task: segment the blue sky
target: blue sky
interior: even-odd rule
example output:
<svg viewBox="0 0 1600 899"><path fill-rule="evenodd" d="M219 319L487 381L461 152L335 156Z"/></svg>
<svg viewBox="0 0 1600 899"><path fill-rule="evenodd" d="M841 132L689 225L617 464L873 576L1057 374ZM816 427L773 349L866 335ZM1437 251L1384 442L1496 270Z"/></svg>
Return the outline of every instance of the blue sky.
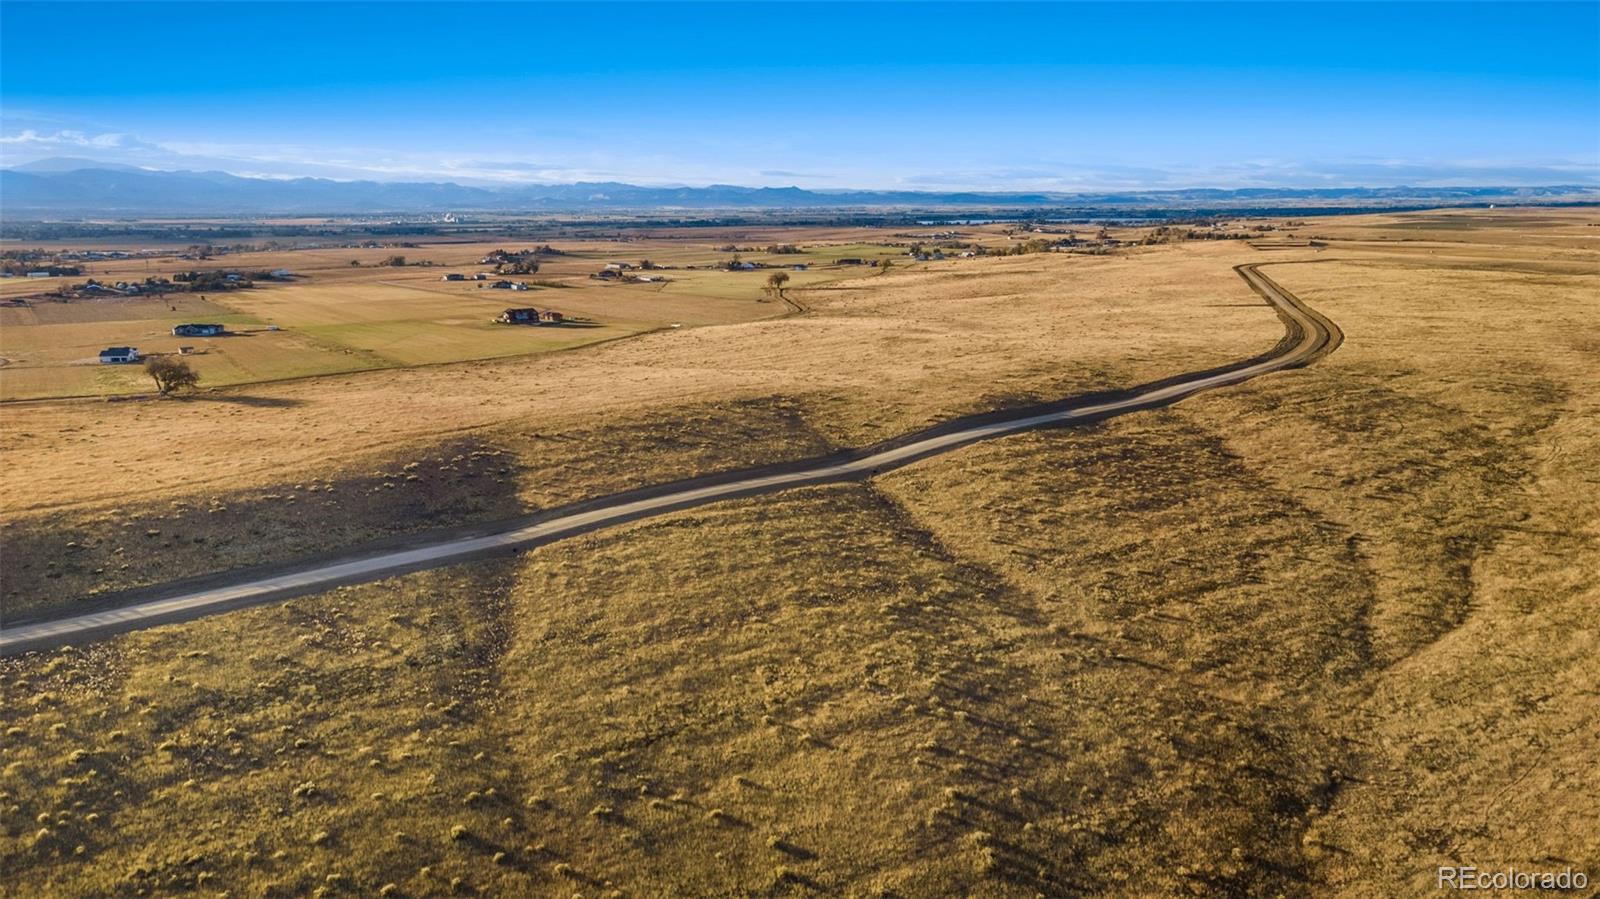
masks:
<svg viewBox="0 0 1600 899"><path fill-rule="evenodd" d="M243 174L477 182L585 180L984 190L1431 184L1600 184L1600 3L1126 3L520 4L416 3L5 3L0 4L0 162L9 166L49 156L73 156L162 168L217 169Z"/></svg>

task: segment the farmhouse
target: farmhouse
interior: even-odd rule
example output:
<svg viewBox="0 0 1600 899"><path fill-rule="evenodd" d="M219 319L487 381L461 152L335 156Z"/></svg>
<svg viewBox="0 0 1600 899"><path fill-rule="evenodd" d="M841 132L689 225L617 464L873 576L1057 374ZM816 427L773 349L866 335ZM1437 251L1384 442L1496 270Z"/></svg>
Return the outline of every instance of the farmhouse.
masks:
<svg viewBox="0 0 1600 899"><path fill-rule="evenodd" d="M216 336L224 333L226 327L222 324L208 323L187 323L174 326L171 330L172 336Z"/></svg>
<svg viewBox="0 0 1600 899"><path fill-rule="evenodd" d="M564 320L563 314L553 310L544 310L539 317L542 324L561 324Z"/></svg>
<svg viewBox="0 0 1600 899"><path fill-rule="evenodd" d="M494 320L499 323L510 324L537 324L540 320L540 311L534 308L508 308L502 312L500 316Z"/></svg>
<svg viewBox="0 0 1600 899"><path fill-rule="evenodd" d="M861 265L866 263L862 258L849 257L847 258L841 258L836 261L836 265Z"/></svg>
<svg viewBox="0 0 1600 899"><path fill-rule="evenodd" d="M111 347L101 350L99 354L99 363L104 364L124 364L137 363L141 357L136 347Z"/></svg>
<svg viewBox="0 0 1600 899"><path fill-rule="evenodd" d="M465 275L458 273L449 273L442 276L441 281L457 281L457 282L465 280Z"/></svg>

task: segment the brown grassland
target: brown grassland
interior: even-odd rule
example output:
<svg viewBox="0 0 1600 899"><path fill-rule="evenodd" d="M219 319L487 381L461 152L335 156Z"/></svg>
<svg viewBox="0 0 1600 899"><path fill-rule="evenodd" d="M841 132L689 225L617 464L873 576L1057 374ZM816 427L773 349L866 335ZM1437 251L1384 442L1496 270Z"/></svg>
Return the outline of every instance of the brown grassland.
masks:
<svg viewBox="0 0 1600 899"><path fill-rule="evenodd" d="M369 371L227 388L182 401L11 403L3 413L4 609L11 615L71 607L92 594L333 549L404 531L508 516L642 484L873 442L952 415L1159 378L1252 355L1273 345L1281 326L1229 267L1266 258L1270 276L1340 324L1345 344L1319 363L1087 428L1022 434L933 458L868 482L795 491L641 521L497 561L461 565L0 662L0 870L16 895L1123 895L1423 895L1438 865L1600 870L1600 301L1600 213L1525 209L1313 219L1292 230L1327 246L1258 250L1240 241L1180 243L1091 257L1056 254L937 262L790 291L807 315L717 320L557 354Z"/></svg>

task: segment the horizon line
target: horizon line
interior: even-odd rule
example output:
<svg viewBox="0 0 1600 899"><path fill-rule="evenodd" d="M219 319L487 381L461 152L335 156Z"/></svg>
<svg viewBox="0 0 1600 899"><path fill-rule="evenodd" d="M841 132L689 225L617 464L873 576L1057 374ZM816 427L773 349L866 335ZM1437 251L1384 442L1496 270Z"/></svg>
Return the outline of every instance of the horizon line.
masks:
<svg viewBox="0 0 1600 899"><path fill-rule="evenodd" d="M1600 194L1600 183L1561 181L1522 184L1488 181L1479 181L1448 184L1382 184L1347 182L1311 186L1282 183L1225 186L1215 182L1196 182L1177 187L1149 186L1002 189L973 187L926 188L871 186L833 187L802 187L794 183L743 184L731 181L653 183L621 180L522 181L475 178L455 179L418 177L414 179L338 178L316 175L276 175L264 173L241 173L222 169L160 168L134 164L84 159L85 165L61 170L31 171L25 167L34 163L71 157L48 157L0 167L1 171L45 178L85 171L98 171L147 174L223 175L244 180L263 182L320 182L330 184L435 185L490 191L608 185L650 190L707 190L721 188L755 191L795 191L819 195L866 193L919 195L966 194L999 197L1024 195L1077 196L1100 194L1167 194L1203 191L1238 193L1248 191L1394 191L1503 190L1510 191L1562 189Z"/></svg>

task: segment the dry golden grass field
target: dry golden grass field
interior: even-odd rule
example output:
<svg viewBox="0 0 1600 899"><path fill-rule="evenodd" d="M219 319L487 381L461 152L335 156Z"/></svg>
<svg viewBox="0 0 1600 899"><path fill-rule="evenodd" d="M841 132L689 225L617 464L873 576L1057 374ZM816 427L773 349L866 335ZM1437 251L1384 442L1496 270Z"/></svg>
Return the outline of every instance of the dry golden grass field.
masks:
<svg viewBox="0 0 1600 899"><path fill-rule="evenodd" d="M1242 241L1186 242L1089 257L1052 254L930 262L789 291L805 315L730 296L758 313L723 317L708 290L681 299L687 326L566 352L248 384L177 400L32 402L0 406L3 610L65 610L98 593L335 549L387 534L508 516L643 484L870 443L958 414L1148 381L1267 350L1282 326L1230 268L1251 261L1342 326L1344 346L1316 364L1094 426L1013 436L930 459L874 480L715 505L589 535L498 561L460 565L0 662L0 869L16 895L975 895L1428 895L1438 864L1600 871L1600 212L1518 209L1312 219L1289 230L1325 246L1257 249ZM335 306L302 297L284 334L347 326ZM298 285L261 289L255 319L273 321ZM415 321L437 307L362 281L374 304L413 304ZM583 286L514 296L629 292L649 285Z"/></svg>

